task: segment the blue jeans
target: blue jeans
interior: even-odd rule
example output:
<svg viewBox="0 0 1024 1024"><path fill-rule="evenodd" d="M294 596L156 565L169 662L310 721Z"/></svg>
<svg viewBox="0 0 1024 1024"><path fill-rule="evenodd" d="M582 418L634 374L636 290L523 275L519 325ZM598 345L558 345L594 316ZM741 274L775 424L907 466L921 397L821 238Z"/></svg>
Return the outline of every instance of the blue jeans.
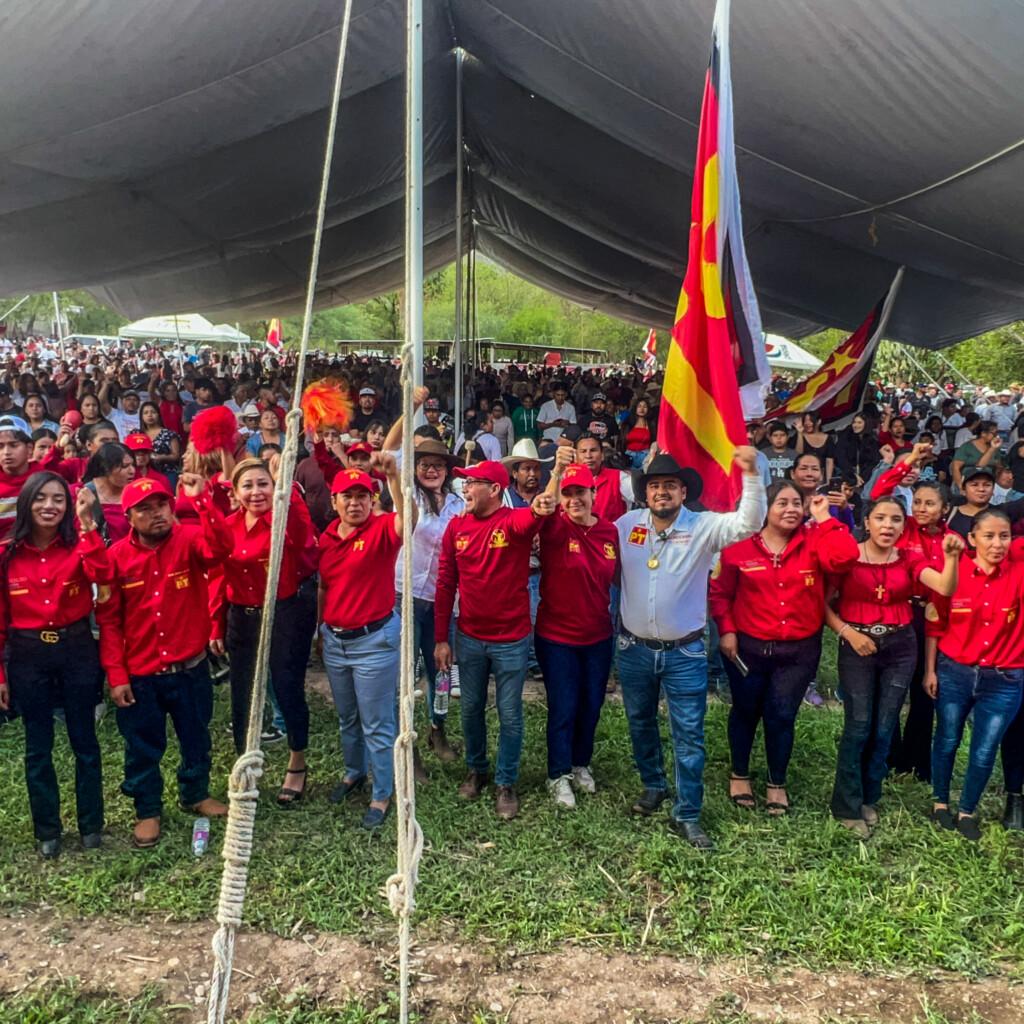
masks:
<svg viewBox="0 0 1024 1024"><path fill-rule="evenodd" d="M365 777L369 769L373 775L372 800L388 801L393 793L393 754L396 735L395 702L400 663L400 618L395 614L382 629L352 640L339 640L326 625L322 625L323 659L339 719L341 742L347 779Z"/></svg>
<svg viewBox="0 0 1024 1024"><path fill-rule="evenodd" d="M703 773L705 760L704 723L707 694L707 660L702 638L668 651L653 651L620 635L618 642L618 670L635 763L645 789L667 790L658 717L659 692L663 690L668 704L669 722L675 761L676 800L671 813L674 818L683 821L699 821L703 798Z"/></svg>
<svg viewBox="0 0 1024 1024"><path fill-rule="evenodd" d="M434 615L434 602L414 597L414 657L422 656L427 684L427 697L426 704L428 718L432 725L441 727L446 723L447 713L439 715L434 711L435 685L437 672L434 656L435 638ZM396 595L395 615L401 615L402 593Z"/></svg>
<svg viewBox="0 0 1024 1024"><path fill-rule="evenodd" d="M649 453L649 449L637 451L631 451L626 453L631 465L634 470L639 470L643 468L643 463Z"/></svg>
<svg viewBox="0 0 1024 1024"><path fill-rule="evenodd" d="M123 793L133 799L137 817L141 819L161 816L164 787L161 772L161 761L167 745L167 716L171 718L179 743L181 759L177 775L180 802L187 807L196 804L209 797L209 776L211 764L211 745L209 726L213 708L212 686L207 662L205 658L194 668L170 674L131 677L130 681L135 704L116 710L117 725L125 741L125 778L121 788Z"/></svg>
<svg viewBox="0 0 1024 1024"><path fill-rule="evenodd" d="M581 646L563 644L536 636L536 649L544 680L548 703L547 732L547 763L549 780L569 774L573 767L589 767L593 755L594 739L611 664L613 641L611 637L593 644Z"/></svg>
<svg viewBox="0 0 1024 1024"><path fill-rule="evenodd" d="M954 763L968 714L973 710L973 723L968 763L960 796L959 809L963 814L973 814L991 775L1000 742L1021 706L1024 669L999 669L961 664L939 652L937 668L939 687L936 705L936 730L932 754L933 795L936 803L948 804Z"/></svg>
<svg viewBox="0 0 1024 1024"><path fill-rule="evenodd" d="M500 786L512 786L517 781L524 732L522 698L530 641L529 635L512 642L495 642L476 639L456 630L455 641L455 660L459 663L461 695L460 707L467 767L472 771L484 773L489 770L485 716L490 672L495 676L499 733L494 782Z"/></svg>
<svg viewBox="0 0 1024 1024"><path fill-rule="evenodd" d="M528 659L528 668L532 670L540 667L536 653L534 628L540 601L540 572L532 573L528 579L528 591L530 607L531 632Z"/></svg>

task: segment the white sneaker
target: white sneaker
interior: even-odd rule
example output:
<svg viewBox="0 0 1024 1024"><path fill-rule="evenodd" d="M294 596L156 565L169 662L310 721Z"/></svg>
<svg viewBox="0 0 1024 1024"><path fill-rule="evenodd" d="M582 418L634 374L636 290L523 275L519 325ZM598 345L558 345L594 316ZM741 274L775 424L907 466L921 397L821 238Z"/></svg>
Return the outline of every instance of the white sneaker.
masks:
<svg viewBox="0 0 1024 1024"><path fill-rule="evenodd" d="M588 766L573 767L572 771L571 780L572 786L578 791L593 794L596 792L596 784Z"/></svg>
<svg viewBox="0 0 1024 1024"><path fill-rule="evenodd" d="M571 776L565 775L553 780L548 779L547 786L552 794L556 806L572 809L576 808L576 802L570 782Z"/></svg>

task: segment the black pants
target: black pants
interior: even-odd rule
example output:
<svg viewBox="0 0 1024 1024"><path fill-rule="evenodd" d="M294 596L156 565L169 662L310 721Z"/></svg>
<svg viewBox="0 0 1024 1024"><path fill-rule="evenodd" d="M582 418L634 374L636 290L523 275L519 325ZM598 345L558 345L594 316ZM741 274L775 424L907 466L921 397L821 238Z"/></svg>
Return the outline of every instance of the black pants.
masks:
<svg viewBox="0 0 1024 1024"><path fill-rule="evenodd" d="M729 680L732 699L728 722L728 731L733 773L748 776L750 757L759 721L763 726L769 785L785 786L788 766L793 749L795 720L808 685L815 677L821 653L821 632L810 637L794 641L766 642L742 633L738 634L739 655L750 671L745 678L731 659L722 658Z"/></svg>
<svg viewBox="0 0 1024 1024"><path fill-rule="evenodd" d="M9 638L7 675L14 704L25 723L25 773L35 836L40 842L57 838L62 834L59 788L53 762L54 708L63 706L68 737L75 759L75 782L78 829L83 836L103 830L104 817L100 750L95 731L95 707L101 698L102 677L97 648L86 618L71 627L71 635L56 643L45 643L37 638L14 634Z"/></svg>
<svg viewBox="0 0 1024 1024"><path fill-rule="evenodd" d="M1016 715L1001 742L1001 754L1004 776L1004 786L1007 793L1021 794L1024 783L1024 704Z"/></svg>
<svg viewBox="0 0 1024 1024"><path fill-rule="evenodd" d="M178 739L181 757L177 777L180 802L187 808L208 798L211 755L209 727L213 708L213 692L206 658L197 665L185 671L158 675L133 676L130 681L135 704L116 710L117 725L125 741L125 778L121 787L123 794L133 799L137 817L141 819L161 816L164 786L161 771L161 762L167 746L167 716L171 718Z"/></svg>
<svg viewBox="0 0 1024 1024"><path fill-rule="evenodd" d="M909 707L902 729L897 725L892 738L887 764L895 773L913 773L920 781L931 782L931 754L934 717L934 701L923 688L925 664L924 650L925 628L923 607L914 606L914 626L917 643L917 661L908 691Z"/></svg>
<svg viewBox="0 0 1024 1024"><path fill-rule="evenodd" d="M304 646L300 656L296 634L300 630L301 603L296 596L277 602L269 661L269 669L277 701L286 725L289 749L293 751L304 751L308 745L309 712L304 689L308 647ZM228 605L226 645L230 658L231 720L236 751L240 754L244 750L262 612L251 613L241 606Z"/></svg>
<svg viewBox="0 0 1024 1024"><path fill-rule="evenodd" d="M890 743L917 660L917 643L913 628L908 626L886 636L872 638L877 649L875 654L859 656L845 640L840 641L838 656L838 673L844 699L844 727L839 746L834 787L831 803L832 814L839 819L860 819L862 805L875 805L880 800L882 783L887 771L886 761Z"/></svg>

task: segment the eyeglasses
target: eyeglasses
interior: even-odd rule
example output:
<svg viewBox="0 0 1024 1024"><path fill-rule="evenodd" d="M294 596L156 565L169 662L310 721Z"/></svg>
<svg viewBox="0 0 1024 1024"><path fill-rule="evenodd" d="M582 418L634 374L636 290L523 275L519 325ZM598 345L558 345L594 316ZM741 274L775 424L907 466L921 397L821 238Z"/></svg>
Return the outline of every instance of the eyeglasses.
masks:
<svg viewBox="0 0 1024 1024"><path fill-rule="evenodd" d="M430 461L432 462L422 461L417 464L424 472L440 472L446 470L446 463L439 461Z"/></svg>
<svg viewBox="0 0 1024 1024"><path fill-rule="evenodd" d="M478 478L466 478L464 481L464 488L473 485L478 485L482 484L488 487L495 485L492 481Z"/></svg>

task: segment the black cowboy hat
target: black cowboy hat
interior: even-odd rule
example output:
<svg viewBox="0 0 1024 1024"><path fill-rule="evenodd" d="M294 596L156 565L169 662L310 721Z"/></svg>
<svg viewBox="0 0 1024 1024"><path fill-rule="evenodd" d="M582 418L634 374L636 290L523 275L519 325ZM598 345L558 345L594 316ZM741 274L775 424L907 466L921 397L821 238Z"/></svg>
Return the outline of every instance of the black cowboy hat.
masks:
<svg viewBox="0 0 1024 1024"><path fill-rule="evenodd" d="M668 476L678 478L686 488L685 505L692 508L698 501L703 489L703 481L699 474L691 468L681 468L671 455L659 452L651 460L646 469L633 472L633 482L634 498L637 504L646 504L646 485L650 478Z"/></svg>

